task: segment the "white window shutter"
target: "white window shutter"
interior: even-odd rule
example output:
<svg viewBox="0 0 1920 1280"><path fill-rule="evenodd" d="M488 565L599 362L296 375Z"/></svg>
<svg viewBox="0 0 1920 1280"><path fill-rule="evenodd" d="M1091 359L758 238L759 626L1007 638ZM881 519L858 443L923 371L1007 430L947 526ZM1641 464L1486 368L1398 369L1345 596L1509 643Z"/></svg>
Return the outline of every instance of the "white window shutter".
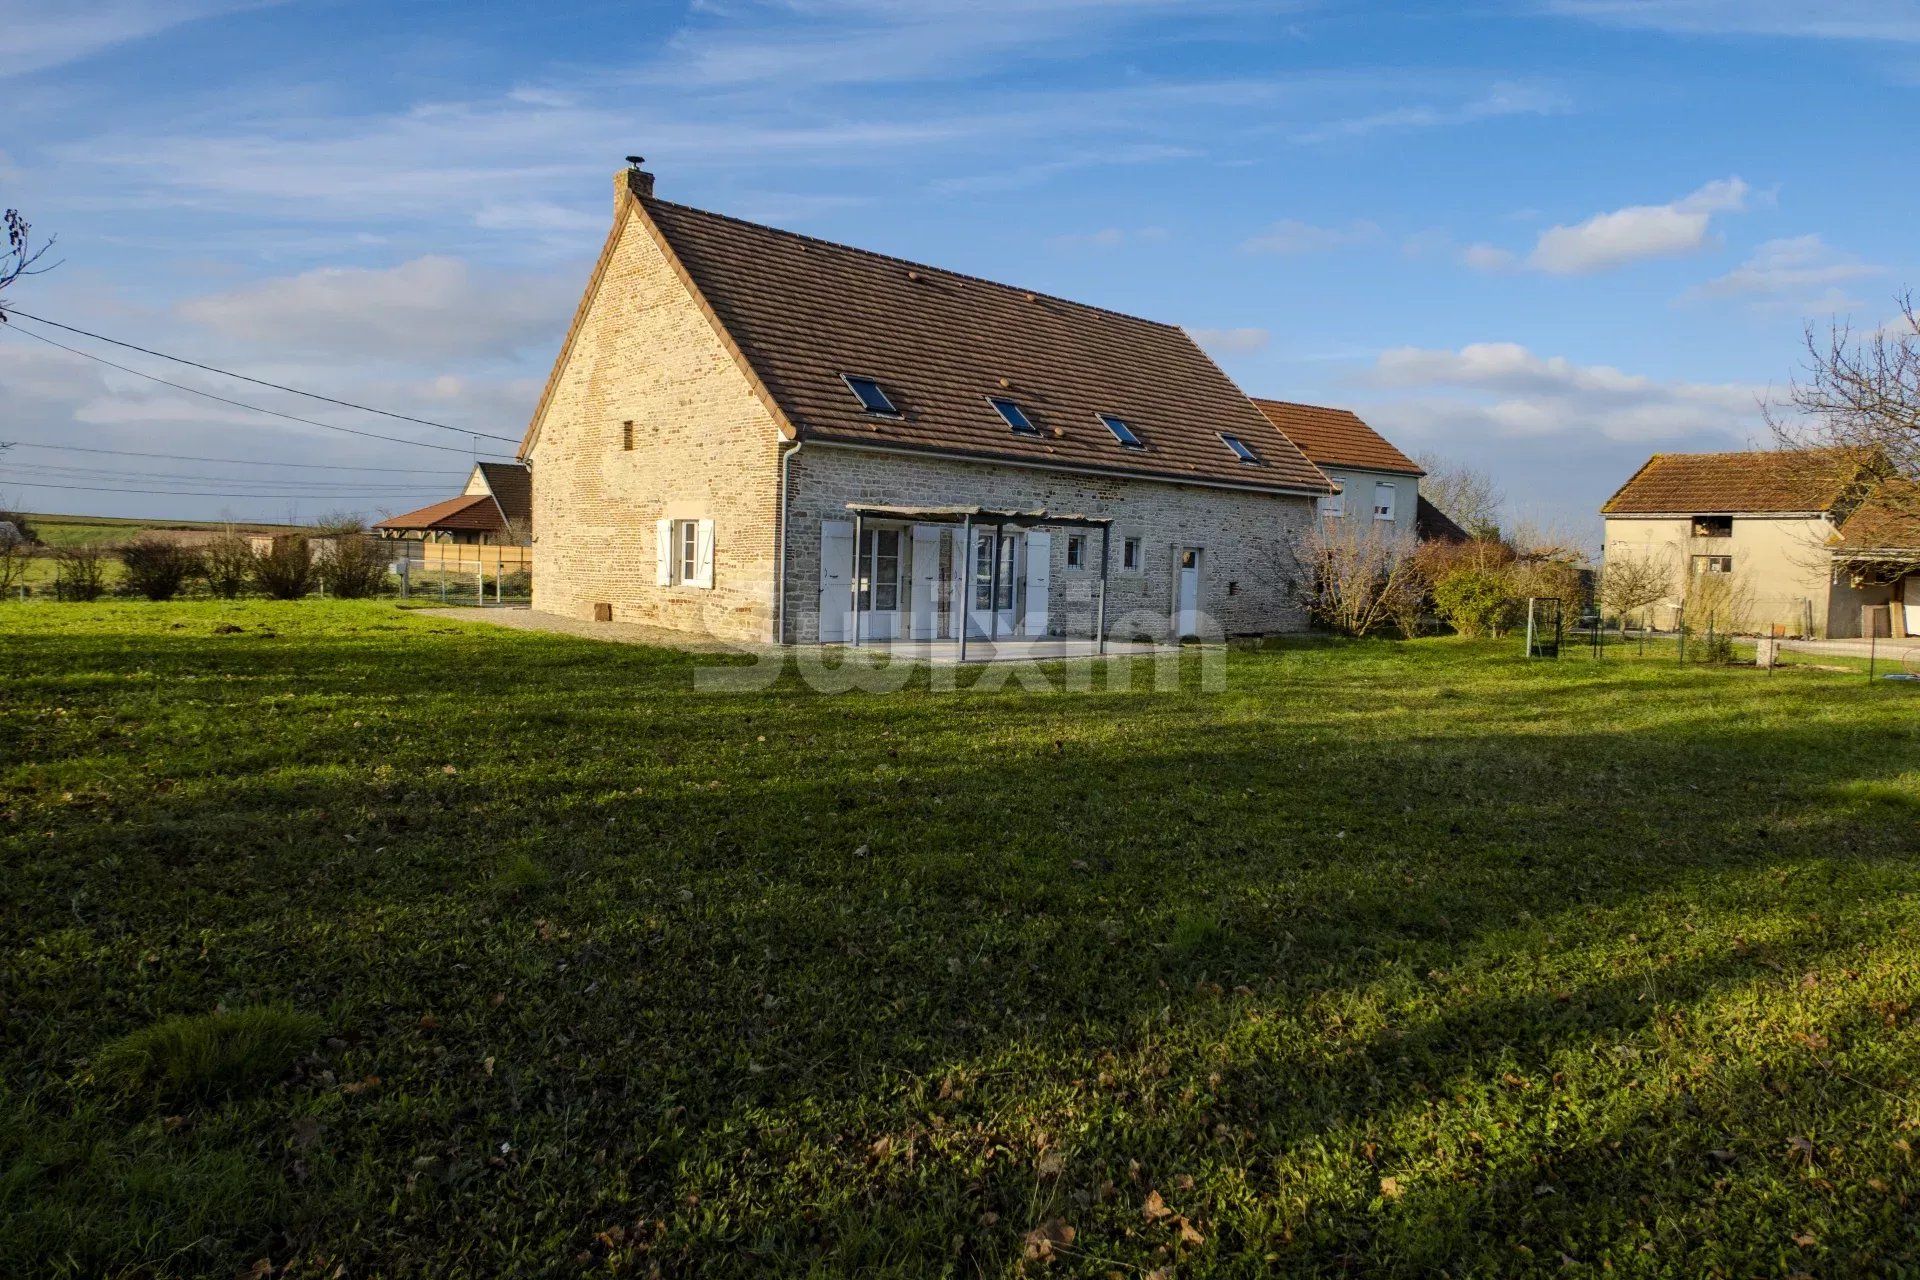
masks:
<svg viewBox="0 0 1920 1280"><path fill-rule="evenodd" d="M714 560L715 526L711 518L697 521L695 548L695 575L693 585L703 589L712 589L714 584Z"/></svg>
<svg viewBox="0 0 1920 1280"><path fill-rule="evenodd" d="M661 519L656 522L657 584L661 586L673 585L674 578L674 525L671 520Z"/></svg>
<svg viewBox="0 0 1920 1280"><path fill-rule="evenodd" d="M1026 535L1026 609L1022 629L1027 636L1046 636L1048 629L1048 601L1052 565L1051 556L1050 533L1034 529Z"/></svg>
<svg viewBox="0 0 1920 1280"><path fill-rule="evenodd" d="M821 524L821 568L818 624L819 640L824 643L845 642L850 632L853 607L852 578L854 555L852 521L823 520Z"/></svg>

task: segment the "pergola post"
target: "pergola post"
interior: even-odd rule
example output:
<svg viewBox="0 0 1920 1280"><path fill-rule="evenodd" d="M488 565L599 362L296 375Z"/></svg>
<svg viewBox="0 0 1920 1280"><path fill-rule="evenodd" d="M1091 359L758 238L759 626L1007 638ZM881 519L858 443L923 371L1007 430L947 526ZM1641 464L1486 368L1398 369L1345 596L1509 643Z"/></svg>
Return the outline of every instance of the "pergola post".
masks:
<svg viewBox="0 0 1920 1280"><path fill-rule="evenodd" d="M1106 653L1107 640L1106 615L1110 544L1110 525L1102 525L1102 560L1098 591L1096 622L1097 653L1102 655Z"/></svg>
<svg viewBox="0 0 1920 1280"><path fill-rule="evenodd" d="M854 513L852 547L852 572L850 576L850 583L854 598L852 645L857 648L860 644L862 611L861 604L861 551L863 520L862 513L856 509Z"/></svg>
<svg viewBox="0 0 1920 1280"><path fill-rule="evenodd" d="M959 639L958 660L963 664L966 659L973 587L973 563L972 518L970 514L963 517L961 545L956 556L956 573L962 584L962 608L959 623Z"/></svg>

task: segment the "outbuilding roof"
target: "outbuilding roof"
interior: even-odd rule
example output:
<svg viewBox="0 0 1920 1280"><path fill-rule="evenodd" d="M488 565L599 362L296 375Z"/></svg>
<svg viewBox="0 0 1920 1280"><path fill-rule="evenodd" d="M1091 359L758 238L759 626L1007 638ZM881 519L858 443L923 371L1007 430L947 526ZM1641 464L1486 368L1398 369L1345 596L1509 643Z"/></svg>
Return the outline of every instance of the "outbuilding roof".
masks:
<svg viewBox="0 0 1920 1280"><path fill-rule="evenodd" d="M1697 454L1655 453L1601 508L1602 515L1828 513L1839 507L1874 465L1844 448L1806 450L1771 450Z"/></svg>
<svg viewBox="0 0 1920 1280"><path fill-rule="evenodd" d="M1351 410L1255 397L1253 404L1316 465L1349 467L1356 469L1423 476L1426 472Z"/></svg>
<svg viewBox="0 0 1920 1280"><path fill-rule="evenodd" d="M530 524L532 516L531 469L524 464L481 461L477 466L489 490L499 505L502 514L507 521L524 525Z"/></svg>
<svg viewBox="0 0 1920 1280"><path fill-rule="evenodd" d="M782 428L800 439L981 458L1075 470L1311 494L1331 493L1333 486L1181 329L1169 325L655 199L648 174L629 174L622 205L661 247L765 398ZM893 416L869 411L846 379L872 379L898 412ZM1017 430L990 401L1011 400L1033 429ZM1144 447L1131 448L1099 416L1118 417ZM1223 436L1240 439L1258 461L1241 461ZM539 431L545 400L533 419L523 457Z"/></svg>
<svg viewBox="0 0 1920 1280"><path fill-rule="evenodd" d="M377 529L406 530L500 532L505 528L493 498L484 493L453 498L380 521L373 526Z"/></svg>

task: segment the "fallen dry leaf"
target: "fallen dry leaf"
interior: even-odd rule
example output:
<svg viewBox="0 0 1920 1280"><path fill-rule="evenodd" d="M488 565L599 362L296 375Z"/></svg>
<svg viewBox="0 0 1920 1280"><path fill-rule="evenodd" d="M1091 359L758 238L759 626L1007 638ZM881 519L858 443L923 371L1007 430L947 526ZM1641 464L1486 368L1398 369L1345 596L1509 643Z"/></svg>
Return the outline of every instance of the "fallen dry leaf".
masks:
<svg viewBox="0 0 1920 1280"><path fill-rule="evenodd" d="M1175 1225L1177 1226L1179 1243L1190 1246L1197 1246L1204 1243L1205 1237L1191 1225L1187 1218L1183 1216L1175 1218Z"/></svg>
<svg viewBox="0 0 1920 1280"><path fill-rule="evenodd" d="M1403 1194L1403 1189L1397 1177L1382 1177L1379 1181L1380 1193L1384 1199L1399 1199Z"/></svg>
<svg viewBox="0 0 1920 1280"><path fill-rule="evenodd" d="M1075 1228L1059 1218L1054 1218L1029 1231L1024 1238L1024 1256L1029 1259L1047 1260L1053 1257L1055 1249L1071 1244L1076 1234Z"/></svg>
<svg viewBox="0 0 1920 1280"><path fill-rule="evenodd" d="M1149 1222L1157 1222L1172 1215L1172 1211L1166 1206L1160 1193L1156 1190L1150 1190L1143 1204L1143 1214Z"/></svg>

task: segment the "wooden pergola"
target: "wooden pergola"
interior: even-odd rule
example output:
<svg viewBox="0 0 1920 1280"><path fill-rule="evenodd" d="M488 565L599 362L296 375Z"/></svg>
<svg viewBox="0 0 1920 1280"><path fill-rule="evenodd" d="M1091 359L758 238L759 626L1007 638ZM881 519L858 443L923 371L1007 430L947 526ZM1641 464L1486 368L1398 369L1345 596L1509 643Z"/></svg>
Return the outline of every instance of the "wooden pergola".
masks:
<svg viewBox="0 0 1920 1280"><path fill-rule="evenodd" d="M964 585L958 631L959 661L966 661L974 593L971 568L974 528L992 528L995 534L989 585L989 639L997 643L999 578L1003 540L1009 528L1017 530L1041 526L1098 529L1102 536L1096 616L1097 653L1106 653L1106 601L1109 566L1111 518L1033 510L1000 510L973 505L917 506L847 503L847 510L853 514L854 572L851 579L854 601L853 645L861 644L862 596L860 589L860 551L863 523L868 519L896 520L922 524L960 525L961 579Z"/></svg>

